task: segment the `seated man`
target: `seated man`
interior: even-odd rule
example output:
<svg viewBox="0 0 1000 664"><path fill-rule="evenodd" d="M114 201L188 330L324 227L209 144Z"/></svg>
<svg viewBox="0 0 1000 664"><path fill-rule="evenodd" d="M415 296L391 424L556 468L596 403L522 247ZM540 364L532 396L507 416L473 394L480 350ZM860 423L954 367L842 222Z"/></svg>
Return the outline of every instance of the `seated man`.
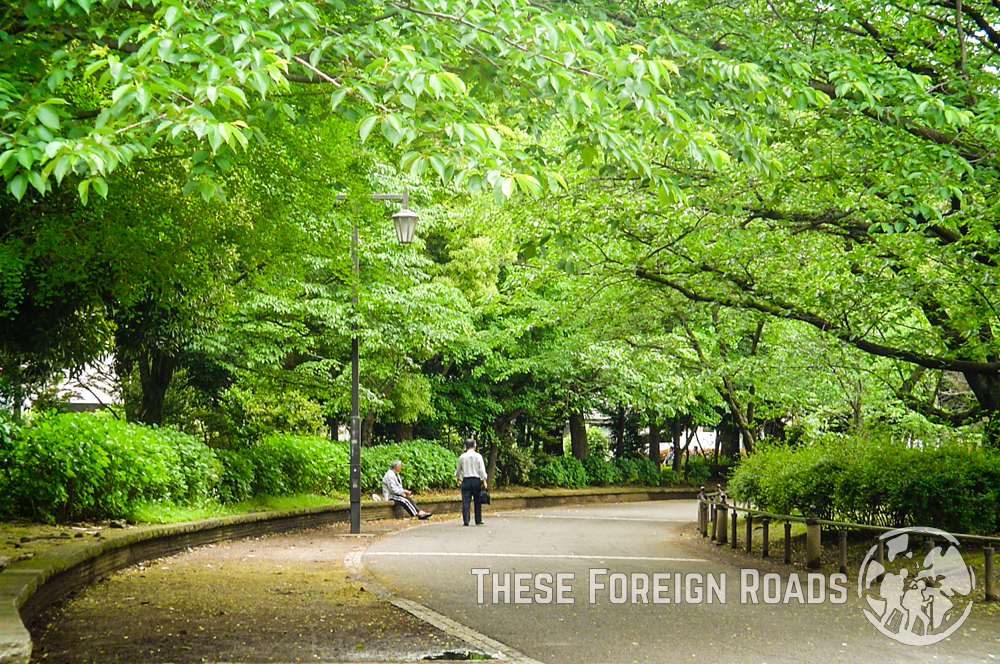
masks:
<svg viewBox="0 0 1000 664"><path fill-rule="evenodd" d="M402 460L393 460L390 465L390 468L383 477L382 484L383 497L387 500L391 500L403 506L411 516L416 516L420 519L425 519L433 515L431 513L420 510L408 496L412 495L411 491L404 489L399 476L402 464Z"/></svg>

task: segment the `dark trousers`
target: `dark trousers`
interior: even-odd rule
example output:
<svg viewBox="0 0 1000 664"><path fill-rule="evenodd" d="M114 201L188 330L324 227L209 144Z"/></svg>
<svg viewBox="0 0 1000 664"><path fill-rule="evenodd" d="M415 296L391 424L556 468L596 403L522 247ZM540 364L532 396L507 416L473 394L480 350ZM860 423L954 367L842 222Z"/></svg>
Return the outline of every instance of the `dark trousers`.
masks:
<svg viewBox="0 0 1000 664"><path fill-rule="evenodd" d="M464 477L461 488L462 500L462 513L464 525L469 525L470 519L470 501L474 502L474 508L475 524L482 524L482 511L481 494L482 482L479 477Z"/></svg>
<svg viewBox="0 0 1000 664"><path fill-rule="evenodd" d="M396 503L402 505L407 512L412 516L416 516L419 511L414 502L410 499L408 497L395 495L397 496L392 496L392 500Z"/></svg>

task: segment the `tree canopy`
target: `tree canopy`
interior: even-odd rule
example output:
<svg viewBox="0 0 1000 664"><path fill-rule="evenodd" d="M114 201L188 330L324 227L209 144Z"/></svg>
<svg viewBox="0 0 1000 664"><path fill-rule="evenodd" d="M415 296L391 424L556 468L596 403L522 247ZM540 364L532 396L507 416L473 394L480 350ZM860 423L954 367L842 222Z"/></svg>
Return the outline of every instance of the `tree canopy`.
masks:
<svg viewBox="0 0 1000 664"><path fill-rule="evenodd" d="M930 422L955 427L985 425L987 441L1000 443L1000 342L995 338L1000 102L997 95L998 8L988 3L927 0L896 6L849 0L830 2L524 2L520 0L387 2L20 0L0 11L0 276L3 379L14 402L53 372L113 351L123 372L137 374L144 397L140 418L158 421L175 368L197 384L197 366L218 373L211 401L233 385L272 396L291 386L336 426L345 413L346 345L355 322L364 343L366 424L461 428L524 443L533 429L550 436L569 417L596 411L644 420L654 437L669 420L675 432L696 422L733 428L748 451L776 425L797 420L852 427L880 418L903 422L908 409ZM422 215L419 252L394 247L380 206L338 204L337 193L360 201L375 191L406 189ZM347 258L348 227L362 227L362 281L352 284ZM361 295L357 311L347 306L353 284Z"/></svg>

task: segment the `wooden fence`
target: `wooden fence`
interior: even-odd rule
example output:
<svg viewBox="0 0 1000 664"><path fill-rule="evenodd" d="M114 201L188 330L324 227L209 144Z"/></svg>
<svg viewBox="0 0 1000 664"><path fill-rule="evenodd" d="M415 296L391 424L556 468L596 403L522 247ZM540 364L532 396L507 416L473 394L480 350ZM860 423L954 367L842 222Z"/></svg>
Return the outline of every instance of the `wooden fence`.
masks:
<svg viewBox="0 0 1000 664"><path fill-rule="evenodd" d="M781 522L784 530L783 545L784 564L791 564L792 523L804 523L806 528L805 562L809 569L818 569L822 562L822 532L824 528L838 534L838 572L848 573L847 537L848 531L864 531L876 533L875 560L884 567L885 559L885 540L882 535L898 528L818 519L813 505L808 516L781 515L739 506L722 490L707 491L703 485L699 494L698 527L702 537L709 537L719 545L729 544L733 549L738 549L739 518L742 513L745 532L744 548L747 555L753 552L753 530L755 522L759 521L762 531L761 558L770 558L770 526ZM966 534L951 534L956 540L983 543L985 570L985 596L988 601L999 600L994 575L994 544L1000 542L1000 538ZM935 529L915 527L906 530L925 536L924 547L929 551L935 547L935 537L939 537L942 532Z"/></svg>

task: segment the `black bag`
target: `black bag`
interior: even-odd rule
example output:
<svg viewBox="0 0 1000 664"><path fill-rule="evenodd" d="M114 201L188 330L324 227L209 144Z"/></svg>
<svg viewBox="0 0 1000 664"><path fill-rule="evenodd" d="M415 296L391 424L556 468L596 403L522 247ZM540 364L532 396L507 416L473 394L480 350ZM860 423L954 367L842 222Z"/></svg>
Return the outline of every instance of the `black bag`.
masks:
<svg viewBox="0 0 1000 664"><path fill-rule="evenodd" d="M482 487L480 493L480 500L481 504L488 505L491 503L491 498L489 493L486 487Z"/></svg>

